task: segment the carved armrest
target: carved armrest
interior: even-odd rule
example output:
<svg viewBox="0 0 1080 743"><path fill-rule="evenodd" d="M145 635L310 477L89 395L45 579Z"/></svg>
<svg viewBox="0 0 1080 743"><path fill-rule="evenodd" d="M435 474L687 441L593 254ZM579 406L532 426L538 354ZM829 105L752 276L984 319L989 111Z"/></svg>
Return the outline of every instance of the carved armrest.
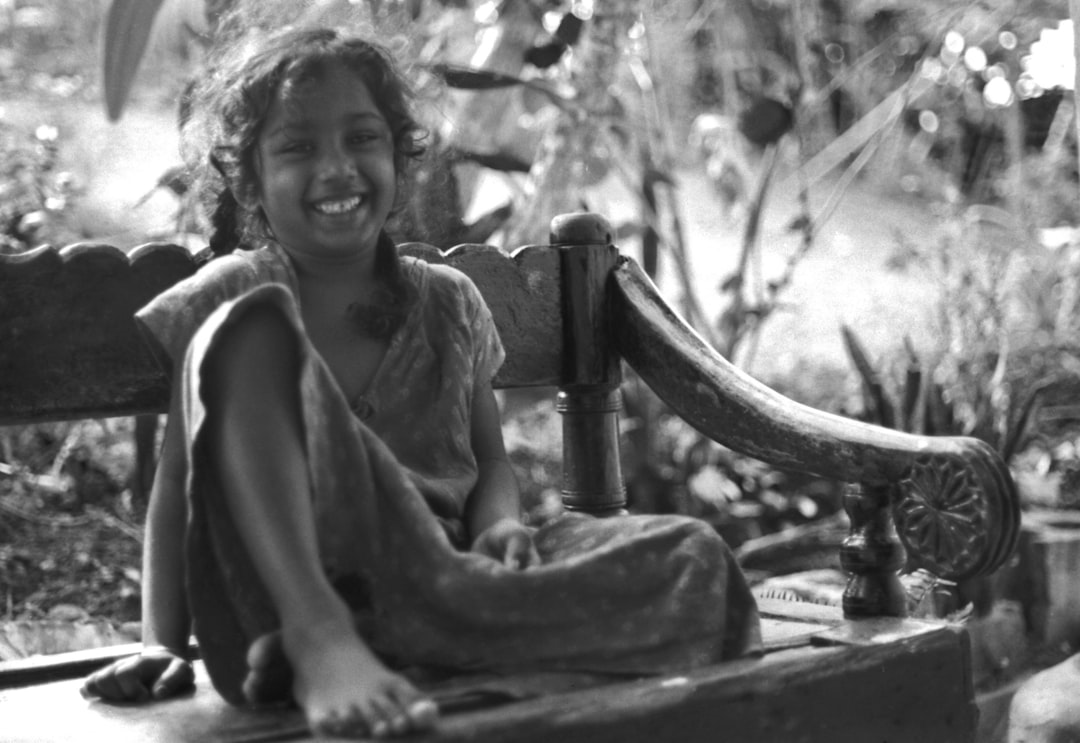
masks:
<svg viewBox="0 0 1080 743"><path fill-rule="evenodd" d="M648 277L634 261L624 258L613 273L610 289L613 332L619 352L660 397L690 424L719 443L774 465L853 483L845 496L845 509L851 518L851 533L841 549L841 563L852 575L843 601L847 615L904 614L904 596L896 575L906 556L908 568L925 568L946 579L961 580L995 571L1013 551L1019 534L1019 501L1007 466L988 444L972 438L910 435L826 413L788 399L735 368L697 335L666 303Z"/></svg>

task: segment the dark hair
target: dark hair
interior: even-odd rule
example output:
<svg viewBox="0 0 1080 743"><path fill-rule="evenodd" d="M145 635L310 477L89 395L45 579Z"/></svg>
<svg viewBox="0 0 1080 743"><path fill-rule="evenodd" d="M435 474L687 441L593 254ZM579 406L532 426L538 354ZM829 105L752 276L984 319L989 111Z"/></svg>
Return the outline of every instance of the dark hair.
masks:
<svg viewBox="0 0 1080 743"><path fill-rule="evenodd" d="M411 161L423 154L424 131L412 112L413 91L388 50L376 43L330 29L290 29L253 40L249 38L221 44L221 50L211 64L210 74L194 93L196 111L185 137L189 151L193 145L203 153L197 165L204 175L203 194L213 201L211 248L216 255L229 252L241 243L252 243L269 235L269 225L256 204L257 182L254 153L269 110L279 96L291 96L308 81L317 80L331 64L343 64L364 82L392 131L395 171L401 184ZM384 255L389 240L381 240L376 269L382 275L396 281L397 255Z"/></svg>

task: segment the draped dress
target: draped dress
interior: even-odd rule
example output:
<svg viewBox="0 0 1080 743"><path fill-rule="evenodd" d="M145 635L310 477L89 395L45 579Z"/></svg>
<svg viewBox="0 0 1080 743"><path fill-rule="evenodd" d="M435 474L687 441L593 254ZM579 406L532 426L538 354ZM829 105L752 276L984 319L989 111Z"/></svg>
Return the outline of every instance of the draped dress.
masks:
<svg viewBox="0 0 1080 743"><path fill-rule="evenodd" d="M296 381L319 555L324 570L354 612L361 635L390 665L504 672L524 670L648 674L683 670L760 652L759 616L752 595L726 544L705 521L674 515L634 515L604 519L566 512L539 527L534 538L543 564L520 572L469 550L464 506L477 480L477 463L470 444L470 414L475 383L492 379L505 356L490 312L470 278L451 267L402 256L401 269L415 296L367 390L349 401L306 335L299 308L297 278L287 253L274 242L216 259L151 301L135 315L159 358L180 380L182 431L188 519L185 528L185 582L194 631L214 687L230 702L242 704L247 648L254 639L277 628L278 618L233 522L206 446L206 371L226 328L256 305L278 309L295 335L300 356Z"/></svg>

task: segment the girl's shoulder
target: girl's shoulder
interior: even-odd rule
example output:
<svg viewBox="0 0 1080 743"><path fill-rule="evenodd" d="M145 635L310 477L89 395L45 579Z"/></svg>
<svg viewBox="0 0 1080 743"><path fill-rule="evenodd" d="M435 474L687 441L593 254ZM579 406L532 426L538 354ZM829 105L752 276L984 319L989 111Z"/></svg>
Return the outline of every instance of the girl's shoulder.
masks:
<svg viewBox="0 0 1080 743"><path fill-rule="evenodd" d="M265 247L249 251L240 251L216 258L204 265L194 274L156 296L136 313L136 320L163 349L168 357L174 360L180 358L194 332L218 306L229 300L234 299L262 284L278 282L293 287L287 265L282 263L279 257Z"/></svg>
<svg viewBox="0 0 1080 743"><path fill-rule="evenodd" d="M196 273L165 291L159 298L166 299L171 295L173 299L189 300L204 295L217 301L248 290L262 283L276 282L292 286L291 271L286 260L269 246L248 250L239 250L213 259L201 266Z"/></svg>
<svg viewBox="0 0 1080 743"><path fill-rule="evenodd" d="M238 279L262 279L273 280L288 274L290 270L287 257L272 244L252 249L242 249L213 259L200 268L192 278L198 284L209 286L221 283L229 283Z"/></svg>
<svg viewBox="0 0 1080 743"><path fill-rule="evenodd" d="M425 302L447 305L471 307L484 301L478 289L470 277L458 269L446 264L428 262L422 259L404 255L402 261L405 276L414 285Z"/></svg>

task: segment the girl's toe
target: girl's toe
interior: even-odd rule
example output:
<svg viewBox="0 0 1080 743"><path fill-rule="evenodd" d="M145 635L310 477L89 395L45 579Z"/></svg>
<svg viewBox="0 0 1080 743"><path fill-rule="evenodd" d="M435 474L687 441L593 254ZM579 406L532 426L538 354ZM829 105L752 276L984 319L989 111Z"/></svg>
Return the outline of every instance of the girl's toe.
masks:
<svg viewBox="0 0 1080 743"><path fill-rule="evenodd" d="M403 710L395 701L392 696L385 694L376 694L369 701L371 732L376 737L385 737L407 731L408 727L403 731L399 731L397 725L398 718L404 717Z"/></svg>
<svg viewBox="0 0 1080 743"><path fill-rule="evenodd" d="M438 709L437 705L433 700L424 698L417 700L411 703L408 708L408 717L412 724L412 729L419 730L428 729L434 725L438 717Z"/></svg>
<svg viewBox="0 0 1080 743"><path fill-rule="evenodd" d="M397 714L390 722L390 730L393 735L401 735L410 731L411 725L408 715L404 714Z"/></svg>
<svg viewBox="0 0 1080 743"><path fill-rule="evenodd" d="M438 716L438 708L434 701L424 695L408 682L402 680L402 682L393 686L389 691L392 699L396 704L400 714L406 718L407 730L424 730L433 726Z"/></svg>
<svg viewBox="0 0 1080 743"><path fill-rule="evenodd" d="M325 714L318 723L311 724L311 728L315 734L345 737L360 737L374 732L373 727L369 725L362 714L357 710L349 710L344 713L334 712Z"/></svg>
<svg viewBox="0 0 1080 743"><path fill-rule="evenodd" d="M316 735L339 735L339 730L340 722L337 716L331 712L326 714L311 716L309 719L309 726L312 732Z"/></svg>
<svg viewBox="0 0 1080 743"><path fill-rule="evenodd" d="M391 723L383 719L379 719L370 724L370 731L372 736L376 738L383 738L387 737L393 733Z"/></svg>

